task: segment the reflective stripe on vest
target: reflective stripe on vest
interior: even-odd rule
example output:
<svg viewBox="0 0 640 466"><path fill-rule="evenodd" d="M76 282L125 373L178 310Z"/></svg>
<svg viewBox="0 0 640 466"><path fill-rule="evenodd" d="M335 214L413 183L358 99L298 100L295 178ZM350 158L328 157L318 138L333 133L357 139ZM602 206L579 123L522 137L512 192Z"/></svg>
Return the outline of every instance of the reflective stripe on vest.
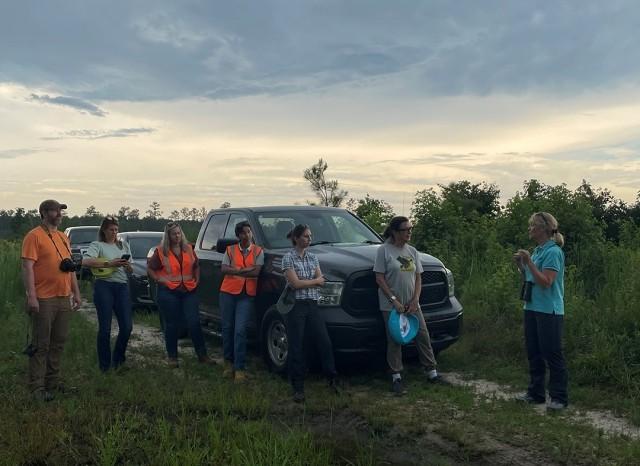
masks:
<svg viewBox="0 0 640 466"><path fill-rule="evenodd" d="M188 291L194 290L196 286L196 282L193 276L193 267L195 260L191 247L186 251L182 250L182 263L181 265L174 253L164 255L162 245L157 247L158 254L162 264L162 269L156 272L158 277L158 282L173 290L179 288L182 283Z"/></svg>
<svg viewBox="0 0 640 466"><path fill-rule="evenodd" d="M241 294L244 288L248 296L256 296L257 290L257 277L244 277L236 275L232 275L226 274L221 286L220 291L236 295ZM240 268L250 267L256 265L256 259L262 250L260 247L254 244L251 251L245 258L238 243L227 247L226 253L230 260L232 266Z"/></svg>

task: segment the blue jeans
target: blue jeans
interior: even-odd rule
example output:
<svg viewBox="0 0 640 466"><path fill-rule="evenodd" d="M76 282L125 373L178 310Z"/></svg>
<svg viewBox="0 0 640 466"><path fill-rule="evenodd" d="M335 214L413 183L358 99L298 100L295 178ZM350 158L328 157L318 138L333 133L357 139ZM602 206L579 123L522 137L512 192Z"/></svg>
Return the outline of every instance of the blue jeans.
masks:
<svg viewBox="0 0 640 466"><path fill-rule="evenodd" d="M253 307L254 298L244 293L237 295L221 292L219 298L222 315L223 354L225 360L233 362L234 369L239 370L244 370L245 366L247 334L247 327Z"/></svg>
<svg viewBox="0 0 640 466"><path fill-rule="evenodd" d="M95 281L93 297L98 319L97 351L98 355L99 366L102 371L106 371L111 367L117 367L126 361L125 354L130 335L132 331L132 309L128 284L112 282L99 279ZM119 330L114 349L111 353L111 325L114 312L118 323Z"/></svg>
<svg viewBox="0 0 640 466"><path fill-rule="evenodd" d="M157 302L159 310L164 316L165 324L164 329L166 350L169 358L178 358L178 352L177 347L179 330L181 326L183 319L186 323L193 343L195 352L198 357L204 357L207 353L203 334L201 329L199 317L199 302L195 290L190 292L183 291L171 290L159 284L157 292Z"/></svg>

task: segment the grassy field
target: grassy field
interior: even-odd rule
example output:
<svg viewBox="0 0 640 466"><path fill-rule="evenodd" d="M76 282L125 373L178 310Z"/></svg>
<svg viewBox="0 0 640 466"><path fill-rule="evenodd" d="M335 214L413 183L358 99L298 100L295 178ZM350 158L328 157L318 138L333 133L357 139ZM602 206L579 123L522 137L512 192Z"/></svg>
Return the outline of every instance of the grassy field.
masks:
<svg viewBox="0 0 640 466"><path fill-rule="evenodd" d="M454 386L429 386L414 363L410 363L406 378L410 392L402 400L389 396L386 376L379 366L346 369L344 390L338 397L329 393L321 379L311 376L307 390L308 402L302 407L291 402L287 381L265 371L255 355L249 363L253 378L249 384L237 386L221 377L221 368L200 366L184 351L184 363L179 370L167 369L161 348L131 348L127 371L103 374L97 368L95 349L96 326L79 314L74 317L63 363L67 383L78 391L60 396L49 404L33 402L25 387L27 359L20 352L24 343L26 319L21 310L21 289L17 274L18 256L16 245L0 243L0 277L7 286L1 295L0 344L0 464L136 464L181 465L214 464L272 465L476 464L640 464L640 442L623 437L609 437L597 429L577 422L568 415L542 416L529 407L510 401L477 397L469 388ZM483 361L468 352L479 341L471 319L471 329L460 343L440 356L442 371L454 370L520 386L526 381L523 365L499 360ZM592 405L598 394L598 387L572 386L575 404L581 409ZM136 315L136 324L155 325L155 314ZM219 343L213 340L208 343L216 351Z"/></svg>

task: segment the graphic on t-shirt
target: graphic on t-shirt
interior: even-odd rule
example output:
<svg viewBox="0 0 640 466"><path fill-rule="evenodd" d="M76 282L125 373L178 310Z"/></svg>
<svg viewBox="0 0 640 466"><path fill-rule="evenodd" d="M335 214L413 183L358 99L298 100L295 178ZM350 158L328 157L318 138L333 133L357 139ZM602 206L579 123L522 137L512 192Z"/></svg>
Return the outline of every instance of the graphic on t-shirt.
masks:
<svg viewBox="0 0 640 466"><path fill-rule="evenodd" d="M400 270L401 271L409 272L413 272L416 270L415 265L415 264L412 257L407 257L399 256L396 258L401 265Z"/></svg>

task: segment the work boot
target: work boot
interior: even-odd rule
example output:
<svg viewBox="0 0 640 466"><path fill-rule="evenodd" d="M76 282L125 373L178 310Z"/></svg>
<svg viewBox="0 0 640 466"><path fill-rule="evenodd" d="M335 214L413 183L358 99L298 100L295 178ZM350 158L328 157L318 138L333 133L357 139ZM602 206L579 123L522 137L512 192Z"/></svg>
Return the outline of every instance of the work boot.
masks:
<svg viewBox="0 0 640 466"><path fill-rule="evenodd" d="M223 372L222 376L225 378L234 379L234 369L232 361L224 360L223 365Z"/></svg>
<svg viewBox="0 0 640 466"><path fill-rule="evenodd" d="M32 395L35 400L39 402L48 402L53 401L55 397L54 394L48 391L43 389L39 389L39 390L34 391Z"/></svg>
<svg viewBox="0 0 640 466"><path fill-rule="evenodd" d="M242 370L236 370L234 376L234 383L242 383L246 382L248 378L247 375L246 371Z"/></svg>
<svg viewBox="0 0 640 466"><path fill-rule="evenodd" d="M179 368L179 363L177 358L168 358L167 361L168 368L175 369Z"/></svg>
<svg viewBox="0 0 640 466"><path fill-rule="evenodd" d="M209 357L207 354L198 356L198 359L199 363L209 365L214 365L216 364L214 360Z"/></svg>

